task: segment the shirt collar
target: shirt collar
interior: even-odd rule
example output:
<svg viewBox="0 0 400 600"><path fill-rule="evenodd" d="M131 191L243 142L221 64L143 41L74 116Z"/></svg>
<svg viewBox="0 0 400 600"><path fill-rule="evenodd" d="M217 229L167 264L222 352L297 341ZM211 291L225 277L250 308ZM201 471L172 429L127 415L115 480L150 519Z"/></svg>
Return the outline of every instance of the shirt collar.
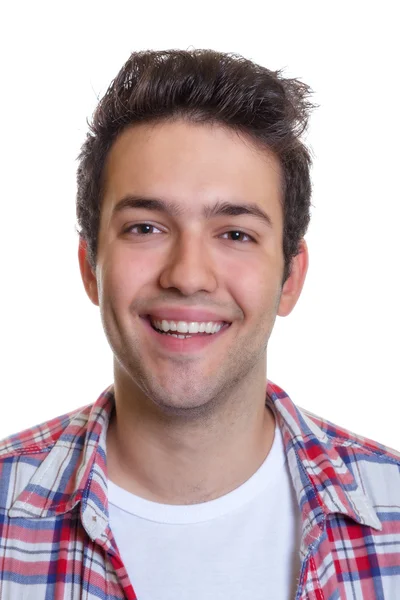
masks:
<svg viewBox="0 0 400 600"><path fill-rule="evenodd" d="M115 404L111 385L91 407L72 413L68 424L26 486L9 510L9 517L38 518L56 516L72 510L79 502L82 522L89 536L108 548L112 545L109 524L107 492L106 453L106 436L109 420ZM343 514L361 524L381 529L381 524L370 501L356 481L337 449L338 445L317 423L309 413L296 407L286 393L272 382L268 382L266 403L273 409L282 433L289 468L301 513L303 529L302 544L304 551L321 533L321 523L331 514ZM69 464L69 469L60 470L63 464Z"/></svg>
<svg viewBox="0 0 400 600"><path fill-rule="evenodd" d="M90 538L97 541L109 551L112 547L112 538L109 527L106 460L106 437L109 421L115 405L112 385L104 391L93 405L71 413L68 423L54 443L48 450L48 454L34 473L28 484L13 503L8 512L9 517L38 518L54 517L72 511L80 502L80 512L82 523Z"/></svg>
<svg viewBox="0 0 400 600"><path fill-rule="evenodd" d="M310 413L295 406L287 394L280 387L268 381L267 390L267 404L273 409L282 433L289 469L302 516L303 533L302 546L303 551L320 536L323 522L331 515L339 514L347 516L360 524L370 526L381 531L382 525L370 501L344 461L340 453L340 447L345 447L350 444L349 440L336 438L327 434L321 426L322 421Z"/></svg>

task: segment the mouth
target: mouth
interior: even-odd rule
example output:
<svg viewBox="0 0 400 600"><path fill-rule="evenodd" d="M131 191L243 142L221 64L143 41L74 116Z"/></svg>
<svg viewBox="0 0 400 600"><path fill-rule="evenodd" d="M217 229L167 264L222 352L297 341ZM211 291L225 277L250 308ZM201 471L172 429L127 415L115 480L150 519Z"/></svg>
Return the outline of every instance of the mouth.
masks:
<svg viewBox="0 0 400 600"><path fill-rule="evenodd" d="M179 328L178 324L178 331L176 325L172 328L166 330L162 328L162 322L154 320L149 314L144 317L149 321L151 327L158 333L165 335L169 335L176 338L182 339L194 336L207 336L214 335L225 327L229 327L231 323L223 321L214 324L210 323L193 323L194 327L188 330L187 327Z"/></svg>
<svg viewBox="0 0 400 600"><path fill-rule="evenodd" d="M153 320L150 315L142 315L141 319L147 331L150 335L150 339L157 343L160 347L173 352L188 353L198 351L210 345L223 337L230 327L231 323L225 322L221 322L212 327L209 326L205 331L188 331L184 332L179 330L173 331L172 330L164 331L160 328L161 323Z"/></svg>

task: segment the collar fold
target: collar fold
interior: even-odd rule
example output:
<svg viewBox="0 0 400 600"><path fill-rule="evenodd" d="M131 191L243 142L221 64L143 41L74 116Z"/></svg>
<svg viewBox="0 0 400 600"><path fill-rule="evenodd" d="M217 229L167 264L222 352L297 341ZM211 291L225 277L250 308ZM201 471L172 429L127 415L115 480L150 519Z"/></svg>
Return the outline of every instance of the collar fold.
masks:
<svg viewBox="0 0 400 600"><path fill-rule="evenodd" d="M331 515L340 514L348 517L360 524L372 527L377 530L382 530L382 525L370 500L365 494L341 456L340 451L352 442L328 436L322 427L322 421L307 411L295 406L287 394L279 387L271 382L267 383L267 402L274 411L281 429L290 472L303 519L303 538L304 546L310 545L320 536L325 521Z"/></svg>

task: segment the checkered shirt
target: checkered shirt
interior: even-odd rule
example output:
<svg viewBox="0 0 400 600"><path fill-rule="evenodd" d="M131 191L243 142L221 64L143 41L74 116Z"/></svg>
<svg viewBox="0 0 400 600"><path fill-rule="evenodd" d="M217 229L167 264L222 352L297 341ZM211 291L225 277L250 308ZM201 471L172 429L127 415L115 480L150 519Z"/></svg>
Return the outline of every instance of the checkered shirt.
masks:
<svg viewBox="0 0 400 600"><path fill-rule="evenodd" d="M0 600L135 600L134 581L130 581L109 526L106 461L106 431L115 400L111 386L93 404L8 438L0 444ZM367 439L353 434L294 405L282 389L268 380L266 402L273 407L282 433L290 472L297 497L302 521L301 562L296 600L400 600L400 453Z"/></svg>

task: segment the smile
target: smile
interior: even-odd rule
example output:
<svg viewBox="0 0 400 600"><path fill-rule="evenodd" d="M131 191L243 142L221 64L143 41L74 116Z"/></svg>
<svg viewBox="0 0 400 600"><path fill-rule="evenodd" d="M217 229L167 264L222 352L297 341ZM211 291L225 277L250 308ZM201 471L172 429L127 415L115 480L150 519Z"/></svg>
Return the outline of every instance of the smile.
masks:
<svg viewBox="0 0 400 600"><path fill-rule="evenodd" d="M182 321L158 320L150 317L150 321L153 327L159 332L177 337L190 337L190 334L194 334L213 335L219 332L226 323L224 322L206 322ZM172 332L178 332L176 334Z"/></svg>
<svg viewBox="0 0 400 600"><path fill-rule="evenodd" d="M229 328L231 324L224 322L195 322L155 320L148 315L140 318L150 336L150 339L159 345L160 348L174 352L189 353L201 350L220 338Z"/></svg>

